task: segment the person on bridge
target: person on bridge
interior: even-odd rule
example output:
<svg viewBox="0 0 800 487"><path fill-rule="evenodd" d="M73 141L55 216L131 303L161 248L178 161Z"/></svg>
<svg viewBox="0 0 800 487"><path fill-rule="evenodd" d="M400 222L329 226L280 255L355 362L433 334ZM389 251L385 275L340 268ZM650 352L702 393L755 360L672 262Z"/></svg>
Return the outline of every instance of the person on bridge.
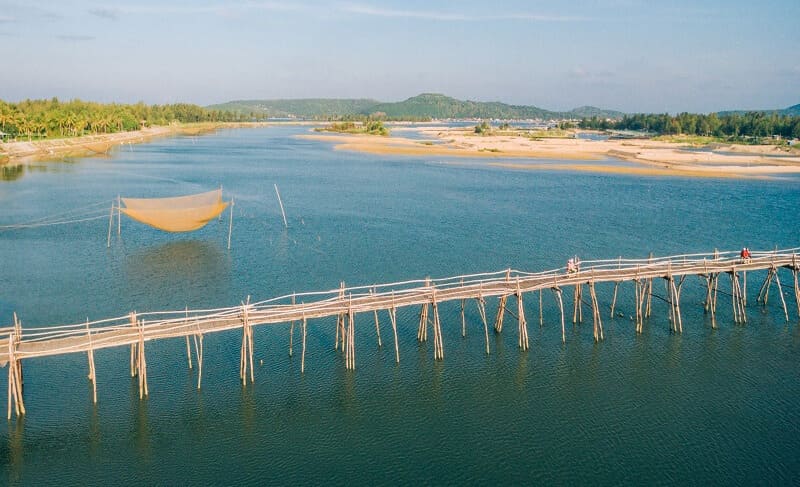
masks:
<svg viewBox="0 0 800 487"><path fill-rule="evenodd" d="M740 256L742 260L743 263L747 263L750 262L751 257L751 253L749 249L750 248L744 247L741 251Z"/></svg>
<svg viewBox="0 0 800 487"><path fill-rule="evenodd" d="M574 258L569 258L567 262L567 273L573 273L577 272L577 269Z"/></svg>

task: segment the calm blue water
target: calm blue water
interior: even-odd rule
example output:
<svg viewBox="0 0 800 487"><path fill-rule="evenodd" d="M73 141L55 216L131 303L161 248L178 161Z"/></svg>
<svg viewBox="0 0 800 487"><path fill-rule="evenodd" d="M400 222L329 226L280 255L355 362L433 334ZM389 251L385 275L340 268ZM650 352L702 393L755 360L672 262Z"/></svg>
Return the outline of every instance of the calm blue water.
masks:
<svg viewBox="0 0 800 487"><path fill-rule="evenodd" d="M519 353L513 320L502 335L491 335L491 355L485 356L482 329L474 302L467 305L468 337L461 338L458 304L441 306L446 360L434 363L432 343L416 344L417 309L398 312L401 362L396 366L387 315L382 315L384 348L378 349L371 315L357 317L357 371L345 372L342 356L333 350L334 320L310 321L305 375L300 374L300 355L288 356L288 325L256 328L256 384L242 388L238 374L240 333L206 336L202 391L196 391L196 371L187 369L183 340L146 344L150 397L140 402L136 380L129 377L127 348L96 352L99 405L93 407L84 354L25 362L26 416L0 428L0 482L13 485L80 484L287 484L291 482L349 484L579 483L606 484L797 484L800 478L800 334L789 274L782 274L791 318L786 324L774 290L768 308L753 305L762 274L749 275L748 325L733 326L728 298L721 293L717 331L702 314L703 291L699 279L688 280L682 293L683 335L669 334L666 305L659 299L641 337L634 334L632 288L621 287L618 308L625 316L605 320L606 341L594 345L590 323L568 327L566 346L561 344L554 297L544 294L544 327L538 327L538 298L525 296L532 350ZM226 306L292 292L336 288L342 280L352 285L514 268L533 271L561 266L574 253L583 259L640 256L749 247L757 249L800 246L800 189L796 180L748 181L643 178L542 171L527 172L419 159L338 152L323 143L294 138L304 127L228 130L209 136L164 139L120 150L111 156L4 171L0 187L0 225L30 220L122 196L155 197L206 191L220 186L235 199L232 250L226 250L227 218L189 235L167 235L126 219L106 249L107 220L0 233L0 323L9 323L15 310L26 326L77 322L138 311ZM290 223L285 231L272 184L278 183ZM609 306L612 286L598 288L600 304Z"/></svg>

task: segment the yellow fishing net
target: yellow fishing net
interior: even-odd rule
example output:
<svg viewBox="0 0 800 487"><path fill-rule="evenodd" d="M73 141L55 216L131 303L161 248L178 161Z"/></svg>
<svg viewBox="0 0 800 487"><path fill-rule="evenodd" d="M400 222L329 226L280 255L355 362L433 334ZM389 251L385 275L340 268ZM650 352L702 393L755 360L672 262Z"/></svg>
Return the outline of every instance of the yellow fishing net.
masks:
<svg viewBox="0 0 800 487"><path fill-rule="evenodd" d="M229 203L222 201L222 189L199 194L176 197L143 199L129 198L121 198L122 204L120 211L137 221L168 232L184 232L193 231L203 227L211 220L221 214L227 207Z"/></svg>

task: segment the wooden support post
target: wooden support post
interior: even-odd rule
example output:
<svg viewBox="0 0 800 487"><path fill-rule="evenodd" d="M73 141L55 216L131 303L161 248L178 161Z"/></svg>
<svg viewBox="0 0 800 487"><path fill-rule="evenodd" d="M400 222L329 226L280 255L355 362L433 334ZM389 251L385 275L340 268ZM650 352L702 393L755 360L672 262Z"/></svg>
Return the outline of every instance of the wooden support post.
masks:
<svg viewBox="0 0 800 487"><path fill-rule="evenodd" d="M230 208L229 229L228 237L227 242L227 249L230 250L231 246L232 225L233 215L233 211L235 203L233 198L231 198Z"/></svg>
<svg viewBox="0 0 800 487"><path fill-rule="evenodd" d="M489 355L490 354L489 339L488 329L488 325L485 307L485 301L481 293L477 299L476 298L478 310L484 326L485 338L485 344L486 354Z"/></svg>
<svg viewBox="0 0 800 487"><path fill-rule="evenodd" d="M652 310L653 281L653 277L646 280L646 289L647 297L646 308L644 313L644 317L650 318ZM653 258L653 254L651 251L648 256L648 266L652 263Z"/></svg>
<svg viewBox="0 0 800 487"><path fill-rule="evenodd" d="M776 268L774 273L777 286L783 309L785 314L785 318L788 323L789 320L787 307L784 295L782 289L778 273L778 269Z"/></svg>
<svg viewBox="0 0 800 487"><path fill-rule="evenodd" d="M374 312L374 316L378 346L380 348L382 348L382 343L380 329L379 321L379 317L377 309L372 312ZM375 289L374 287L371 293L374 294Z"/></svg>
<svg viewBox="0 0 800 487"><path fill-rule="evenodd" d="M121 197L122 196L118 195L117 200L117 220L118 224L117 229L117 235L119 236L121 233ZM112 206L113 208L113 204L112 202Z"/></svg>
<svg viewBox="0 0 800 487"><path fill-rule="evenodd" d="M293 357L293 334L295 322L293 319L290 323L290 330L289 349L288 353L289 357ZM292 304L293 308L296 303L296 298L294 293L293 292L292 299Z"/></svg>
<svg viewBox="0 0 800 487"><path fill-rule="evenodd" d="M302 343L301 366L301 374L305 373L304 372L304 366L306 351L306 345L307 325L307 321L304 313L303 312L302 325Z"/></svg>
<svg viewBox="0 0 800 487"><path fill-rule="evenodd" d="M746 306L747 302L747 272L743 270L742 275L743 286L742 299L743 305Z"/></svg>
<svg viewBox="0 0 800 487"><path fill-rule="evenodd" d="M443 360L444 358L442 335L438 310L438 304L436 298L436 292L434 288L432 296L433 325L434 333L434 360Z"/></svg>
<svg viewBox="0 0 800 487"><path fill-rule="evenodd" d="M680 308L680 294L679 290L676 286L674 278L671 277L670 280L674 302L674 306L675 310L674 313L676 329L677 333L682 333L682 318ZM682 279L681 282L682 285Z"/></svg>
<svg viewBox="0 0 800 487"><path fill-rule="evenodd" d="M543 321L542 296L542 291L543 291L540 287L539 292L539 317L540 329L543 325Z"/></svg>
<svg viewBox="0 0 800 487"><path fill-rule="evenodd" d="M774 272L774 268L770 268L765 279L765 280L760 289L757 301L765 305L767 304L769 290L773 276Z"/></svg>
<svg viewBox="0 0 800 487"><path fill-rule="evenodd" d="M149 392L147 383L146 358L144 347L144 321L140 320L138 324L138 333L139 333L137 361L137 371L139 386L139 394L140 400L149 395Z"/></svg>
<svg viewBox="0 0 800 487"><path fill-rule="evenodd" d="M130 345L130 375L132 379L138 370L138 354L136 350L137 346L136 342ZM130 313L130 325L135 328L139 325L136 317L136 311Z"/></svg>
<svg viewBox="0 0 800 487"><path fill-rule="evenodd" d="M113 221L113 212L114 206L112 201L112 205L110 209L109 218L108 230L107 243L107 248L110 248L110 244L111 232Z"/></svg>
<svg viewBox="0 0 800 487"><path fill-rule="evenodd" d="M718 289L719 273L714 273L716 274L712 274L712 281L711 302L710 306L712 327L714 330L716 327L716 308L718 293Z"/></svg>
<svg viewBox="0 0 800 487"><path fill-rule="evenodd" d="M746 297L742 290L740 282L738 275L734 271L734 279L735 285L740 318L742 323L747 323L746 306ZM745 274L744 270L742 274Z"/></svg>
<svg viewBox="0 0 800 487"><path fill-rule="evenodd" d="M641 331L640 303L641 285L638 278L633 281L635 286L635 330L637 334L642 332Z"/></svg>
<svg viewBox="0 0 800 487"><path fill-rule="evenodd" d="M285 228L288 228L288 225L284 209L280 195L278 189L277 184L274 184L274 188L278 199L282 215Z"/></svg>
<svg viewBox="0 0 800 487"><path fill-rule="evenodd" d="M339 341L340 335L342 342L342 352L345 348L345 313L337 313L336 333L335 346L335 350L337 350L339 346ZM344 281L340 281L340 285L339 300L343 305L345 301L345 285Z"/></svg>
<svg viewBox="0 0 800 487"><path fill-rule="evenodd" d="M427 341L427 330L429 309L429 305L430 304L426 303L421 306L418 331L417 338L419 342L423 342Z"/></svg>
<svg viewBox="0 0 800 487"><path fill-rule="evenodd" d="M800 286L798 280L798 271L796 266L792 268L794 284L794 289L795 297L797 308L798 319L800 319Z"/></svg>
<svg viewBox="0 0 800 487"><path fill-rule="evenodd" d="M590 296L593 313L593 332L595 343L604 338L600 309L595 290L594 281L590 279L589 284Z"/></svg>
<svg viewBox="0 0 800 487"><path fill-rule="evenodd" d="M505 313L507 299L508 295L504 295L499 298L497 313L494 328L496 333L501 333L502 331Z"/></svg>
<svg viewBox="0 0 800 487"><path fill-rule="evenodd" d="M559 287L552 288L555 295L557 303L559 307L561 319L562 343L565 343L565 321L562 291Z"/></svg>
<svg viewBox="0 0 800 487"><path fill-rule="evenodd" d="M527 323L525 318L522 294L520 287L519 278L517 278L517 289L516 293L517 303L518 338L518 345L521 350L526 351L529 349L529 341L527 329Z"/></svg>
<svg viewBox="0 0 800 487"><path fill-rule="evenodd" d="M185 337L187 355L188 367L191 370L193 367L191 355L191 348L188 333ZM186 318L185 323L188 329L189 322L188 315L188 305L185 309Z"/></svg>
<svg viewBox="0 0 800 487"><path fill-rule="evenodd" d="M197 356L198 370L198 374L197 389L200 390L201 386L202 376L203 354L203 333L195 334L195 347Z"/></svg>
<svg viewBox="0 0 800 487"><path fill-rule="evenodd" d="M243 385L247 385L248 368L249 370L250 383L254 383L253 332L249 320L249 304L250 298L248 295L246 303L242 302L242 313L241 317L242 323L242 339L240 363L240 376Z"/></svg>
<svg viewBox="0 0 800 487"><path fill-rule="evenodd" d="M620 283L619 281L618 281L614 283L614 289L613 294L612 303L610 307L610 318L613 319L614 317L615 304L616 304L618 290Z"/></svg>
<svg viewBox="0 0 800 487"><path fill-rule="evenodd" d="M461 299L460 302L461 311L462 337L466 337L466 330L465 309L465 299Z"/></svg>
<svg viewBox="0 0 800 487"><path fill-rule="evenodd" d="M15 323L15 331L9 334L8 339L8 408L7 419L11 420L12 404L17 418L25 414L23 395L21 367L21 361L17 356L16 350L19 342L21 334L18 330L19 328L15 313L14 315Z"/></svg>
<svg viewBox="0 0 800 487"><path fill-rule="evenodd" d="M88 378L92 382L93 390L93 403L97 405L97 395L96 378L96 374L93 350L92 335L88 319L87 317L86 329L89 342L89 349L87 353L88 358L89 368Z"/></svg>
<svg viewBox="0 0 800 487"><path fill-rule="evenodd" d="M355 321L354 314L352 311L352 307L348 312L349 321L348 326L348 343L347 352L349 359L350 370L355 370L355 343L354 339L355 329Z"/></svg>
<svg viewBox="0 0 800 487"><path fill-rule="evenodd" d="M394 304L394 297L392 297L392 306L389 311L390 320L392 325L394 341L396 356L396 363L400 364L399 363L399 348L397 331L396 318L396 310Z"/></svg>

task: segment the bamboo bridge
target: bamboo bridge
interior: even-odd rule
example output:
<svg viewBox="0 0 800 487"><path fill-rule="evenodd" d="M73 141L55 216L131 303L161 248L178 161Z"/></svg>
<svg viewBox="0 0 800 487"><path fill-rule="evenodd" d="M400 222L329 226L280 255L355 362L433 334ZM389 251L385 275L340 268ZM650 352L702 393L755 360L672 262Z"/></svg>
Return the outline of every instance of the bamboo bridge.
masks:
<svg viewBox="0 0 800 487"><path fill-rule="evenodd" d="M757 302L767 304L772 283L776 284L785 317L789 321L789 313L778 270L786 269L791 273L797 314L800 319L800 300L798 249L753 251L750 258L742 258L738 251L629 259L581 261L579 269L562 268L535 273L508 269L498 272L347 288L343 282L335 290L293 294L253 303L248 298L238 306L218 309L136 313L132 312L123 316L78 324L23 328L15 313L13 325L0 329L0 366L8 366L8 417L24 414L22 360L72 353L86 353L94 394L93 401L97 401L94 350L130 346L130 377L138 377L140 399L148 394L145 342L162 339L185 338L188 363L192 369L192 343L198 368L197 387L202 385L203 335L241 328L240 375L243 384L254 381L253 326L282 324L289 325L289 353L292 354L294 327L299 325L302 339L301 374L304 370L308 319L335 318L335 350L341 346L347 370L355 370L355 315L363 313L373 313L378 344L382 346L379 312L387 312L391 324L396 362L400 361L396 310L408 306L420 307L417 341L427 341L429 328L433 330L434 360L444 360L444 353L439 307L444 302L460 302L462 336L466 331L465 308L467 300L475 300L483 326L486 354L490 353L489 344L490 317L495 333L502 331L506 314L514 317L520 350L528 350L529 342L523 295L538 293L538 319L543 324L542 292L551 290L560 315L562 343L566 340L564 289L572 289L572 323L583 321L583 306L591 309L594 341L604 338L602 318L605 313L597 299L596 284L614 284L609 314L613 319L619 285L628 282L634 285L635 332L641 334L645 319L652 314L653 280L664 279L666 294L662 299L668 304L670 331L680 334L683 330L680 303L682 285L687 277L696 276L703 280L705 289L704 310L709 314L712 327L716 327L717 302L721 276L728 275L725 295L730 296L734 323L747 322L747 272L767 271L757 296ZM492 316L487 317L486 298L498 298L498 308ZM588 304L583 295L585 287L588 291Z"/></svg>

